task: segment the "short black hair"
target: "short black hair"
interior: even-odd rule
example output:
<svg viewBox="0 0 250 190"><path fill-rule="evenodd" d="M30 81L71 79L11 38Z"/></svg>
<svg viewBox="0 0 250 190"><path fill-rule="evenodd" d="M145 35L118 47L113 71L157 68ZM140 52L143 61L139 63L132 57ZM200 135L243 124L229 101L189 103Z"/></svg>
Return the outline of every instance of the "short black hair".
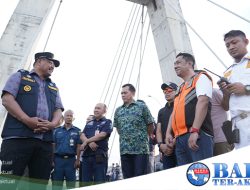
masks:
<svg viewBox="0 0 250 190"><path fill-rule="evenodd" d="M136 92L136 91L135 87L131 84L127 83L129 84L124 84L122 87L122 88L127 87L130 89L128 90L134 93Z"/></svg>
<svg viewBox="0 0 250 190"><path fill-rule="evenodd" d="M193 64L192 63L193 69L195 64L195 60L194 56L188 53L179 53L176 57L176 58L180 56L182 56L184 60L185 59L187 61L191 61Z"/></svg>
<svg viewBox="0 0 250 190"><path fill-rule="evenodd" d="M245 33L240 30L232 30L230 31L224 35L224 42L226 38L231 37L235 37L240 36L244 38L246 38L246 37Z"/></svg>

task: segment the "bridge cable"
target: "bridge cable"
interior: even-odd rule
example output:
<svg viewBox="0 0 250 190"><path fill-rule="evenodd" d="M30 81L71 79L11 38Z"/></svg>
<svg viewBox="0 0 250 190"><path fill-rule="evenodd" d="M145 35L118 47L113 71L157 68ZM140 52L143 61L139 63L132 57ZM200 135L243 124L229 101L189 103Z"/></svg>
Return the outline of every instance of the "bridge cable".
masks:
<svg viewBox="0 0 250 190"><path fill-rule="evenodd" d="M44 52L46 48L49 40L50 38L50 36L52 32L55 22L59 12L61 5L63 1L61 0L60 0L57 10L52 23L48 36L46 40L46 42L43 49Z"/></svg>
<svg viewBox="0 0 250 190"><path fill-rule="evenodd" d="M142 62L141 64L142 60L142 53L143 37L143 32L144 22L143 18L144 12L144 5L142 5L142 12L141 16L142 20L141 23L141 36L140 40L141 38L140 43L141 41L140 46L140 59L139 70L138 77L136 83L137 95L137 99L138 99L140 91L140 84L139 86L140 82L140 78L141 68Z"/></svg>
<svg viewBox="0 0 250 190"><path fill-rule="evenodd" d="M134 8L136 4L134 3L129 14L129 17L128 18L122 34L122 36L119 43L118 47L113 60L112 65L110 68L105 84L101 94L101 96L99 100L100 103L102 99L102 98L104 95L105 90L107 87L107 83L108 85L109 78L111 75L111 71L112 71L115 64L115 61L117 56L123 40L126 30L128 26L129 21L132 14ZM105 95L104 101L105 103L106 97Z"/></svg>
<svg viewBox="0 0 250 190"><path fill-rule="evenodd" d="M144 46L142 53L142 57L141 57L143 61L143 58L145 50L147 39L149 31L150 25L149 23L148 26L148 27L145 41ZM113 136L112 142L110 147L109 158L112 152L112 150L114 143L116 137L117 131L114 132L114 138ZM117 104L118 96L119 98L119 94L118 92L116 99L115 104ZM113 116L115 108L114 110L113 108L113 111L112 116ZM120 85L121 87L122 83L122 81ZM140 44L140 40L139 43L137 44ZM140 64L142 63L141 61ZM124 73L125 75L125 72ZM124 78L124 75L123 76Z"/></svg>
<svg viewBox="0 0 250 190"><path fill-rule="evenodd" d="M134 31L136 22L135 21L132 27L132 31L129 36L128 42L125 48L123 56L121 62L117 75L116 80L112 80L114 81L114 87L112 92L114 91L118 80L118 78L120 74L123 64L124 60L126 56L127 51L130 44L131 38ZM111 95L110 98L108 102L108 104L109 106L112 98L112 97ZM140 9L138 9L137 16L136 20L138 17ZM120 90L119 88L118 90Z"/></svg>
<svg viewBox="0 0 250 190"><path fill-rule="evenodd" d="M219 57L212 49L207 43L196 31L184 18L171 4L171 3L168 2L168 0L166 0L167 3L176 13L189 27L196 35L203 43L210 51L217 59L225 68L229 68L228 67Z"/></svg>
<svg viewBox="0 0 250 190"><path fill-rule="evenodd" d="M216 3L210 0L206 0L213 4L226 11L241 19L249 23L250 23L250 20L249 20L245 18L230 10L224 7L223 6Z"/></svg>
<svg viewBox="0 0 250 190"><path fill-rule="evenodd" d="M113 72L111 78L111 80L108 87L104 100L105 103L107 98L109 91L110 93L110 88L115 74L118 66L119 61L121 57L122 52L126 42L128 34L129 34L129 32L131 25L133 22L134 16L135 18L136 9L135 9L130 22L129 27L128 26L127 32L125 36L123 44L121 48L121 50L118 56L118 60L117 61ZM114 88L112 91L112 93L113 95ZM112 98L112 94L111 96ZM137 6L136 7L137 9ZM138 11L139 13L139 10Z"/></svg>
<svg viewBox="0 0 250 190"><path fill-rule="evenodd" d="M131 53L132 49L129 54L129 57L126 64L123 74L122 79L120 83L120 87L121 87L124 81L125 74L127 70L127 68L130 58ZM112 142L110 148L109 154L109 158L110 158L112 151L114 143L116 137L117 131L115 131L113 137ZM120 89L119 87L119 90L117 94L113 110L111 118L112 117L113 117L115 110L115 108L117 105L118 98L120 93L119 94ZM133 42L132 46L133 46L135 39L136 36L135 35ZM146 16L148 15L146 13L145 18L147 18ZM137 28L136 32L137 34L138 26ZM140 43L140 39L139 38L139 42L138 44ZM143 19L142 17L141 19ZM132 70L131 71L132 73Z"/></svg>
<svg viewBox="0 0 250 190"><path fill-rule="evenodd" d="M136 83L138 84L139 87L140 80L141 68L143 61L145 51L146 47L146 44L147 40L150 27L150 23L148 26L146 38L145 40L143 49L141 58L139 67L139 71L137 81ZM139 98L139 95L138 96Z"/></svg>

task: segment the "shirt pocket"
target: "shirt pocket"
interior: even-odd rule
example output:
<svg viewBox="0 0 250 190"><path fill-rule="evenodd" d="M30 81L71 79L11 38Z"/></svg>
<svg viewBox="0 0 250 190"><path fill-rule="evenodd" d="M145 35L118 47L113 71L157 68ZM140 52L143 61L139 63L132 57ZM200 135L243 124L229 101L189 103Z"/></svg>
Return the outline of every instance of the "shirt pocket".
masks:
<svg viewBox="0 0 250 190"><path fill-rule="evenodd" d="M79 141L79 135L75 133L71 133L70 135L70 139L73 139L75 146Z"/></svg>
<svg viewBox="0 0 250 190"><path fill-rule="evenodd" d="M55 138L56 136L55 140L58 142L63 142L65 138L65 137L64 133L60 132L56 133L56 134Z"/></svg>

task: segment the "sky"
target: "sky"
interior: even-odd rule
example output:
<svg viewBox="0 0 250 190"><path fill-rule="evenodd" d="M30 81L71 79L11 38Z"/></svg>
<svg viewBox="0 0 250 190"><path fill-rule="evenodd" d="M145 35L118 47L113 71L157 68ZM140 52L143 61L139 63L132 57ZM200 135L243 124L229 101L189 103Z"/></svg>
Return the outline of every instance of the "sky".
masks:
<svg viewBox="0 0 250 190"><path fill-rule="evenodd" d="M74 0L64 0L62 4L48 44L46 50L54 53L56 58L61 61L60 67L55 69L52 78L59 88L61 96L65 109L72 109L75 113L75 118L74 124L79 128L83 129L87 116L93 113L93 108L99 101L113 61L125 26L133 3L125 0L98 0L94 1ZM223 41L223 34L233 29L241 29L250 39L250 23L247 22L217 7L206 0L180 0L181 7L185 19L206 42L227 66L231 66L232 60L226 50ZM151 30L150 30L141 69L141 73L139 94L139 98L145 100L156 120L158 111L165 103L164 97L160 88L162 80L156 51ZM221 75L225 69L221 64L189 27L187 27L194 55L199 69L205 67ZM250 0L216 0L217 3L250 20ZM18 1L19 0L0 0L0 35L1 35ZM57 0L54 6L47 21L35 52L42 51L53 19L60 0ZM112 103L110 105L108 110L107 117L110 118L115 107L122 104L120 96L120 89L116 87L114 95L108 94ZM110 158L110 162L118 162L119 156L119 146L117 134ZM118 102L116 106L114 104L115 100L118 95ZM114 131L110 141L114 139ZM112 80L116 80L115 76Z"/></svg>

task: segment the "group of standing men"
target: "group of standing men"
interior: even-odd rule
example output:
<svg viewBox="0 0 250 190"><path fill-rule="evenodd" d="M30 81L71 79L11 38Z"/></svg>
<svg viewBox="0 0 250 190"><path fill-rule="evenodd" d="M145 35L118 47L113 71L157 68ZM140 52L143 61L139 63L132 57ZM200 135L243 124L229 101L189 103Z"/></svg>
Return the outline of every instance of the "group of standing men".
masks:
<svg viewBox="0 0 250 190"><path fill-rule="evenodd" d="M62 115L63 107L58 89L50 78L54 68L59 66L60 62L54 58L54 54L47 52L35 53L34 67L32 71L20 70L9 78L2 92L2 101L8 113L3 129L1 151L0 157L2 162L1 171L7 178L10 174L21 177L28 166L29 171L29 178L40 179L46 184L49 180L52 166L54 165L53 180L59 182L65 178L69 181L75 181L75 168L80 167L80 181L88 183L104 181L106 177L108 154L108 139L112 131L112 121L104 117L108 107L102 103L97 104L94 109L94 116L87 122L83 131L73 126L73 111L69 110L64 113L65 124L59 127ZM164 108L159 111L156 134L159 149L163 156L163 164L165 169L193 162L213 156L213 138L214 134L211 117L212 79L205 71L194 71L195 59L190 53L179 53L174 64L176 74L185 81L178 87L173 83L164 83L161 87L168 102ZM115 112L113 125L117 130L119 135L121 162L123 177L128 178L147 174L149 147L149 138L154 139L154 120L145 102L133 100L136 90L132 84L124 84L121 93L123 105L117 108ZM250 56L247 50L248 40L243 32L238 30L233 30L224 35L224 39L227 50L234 60L234 64L227 69L225 76L229 82L219 81L219 85L223 95L221 105L226 110L230 110L233 126L240 130L240 141L235 144L236 149L250 144L250 133L250 108L249 104L250 86ZM8 189L15 189L17 184L6 184ZM65 162L73 167L65 167ZM60 183L54 183L61 188Z"/></svg>

